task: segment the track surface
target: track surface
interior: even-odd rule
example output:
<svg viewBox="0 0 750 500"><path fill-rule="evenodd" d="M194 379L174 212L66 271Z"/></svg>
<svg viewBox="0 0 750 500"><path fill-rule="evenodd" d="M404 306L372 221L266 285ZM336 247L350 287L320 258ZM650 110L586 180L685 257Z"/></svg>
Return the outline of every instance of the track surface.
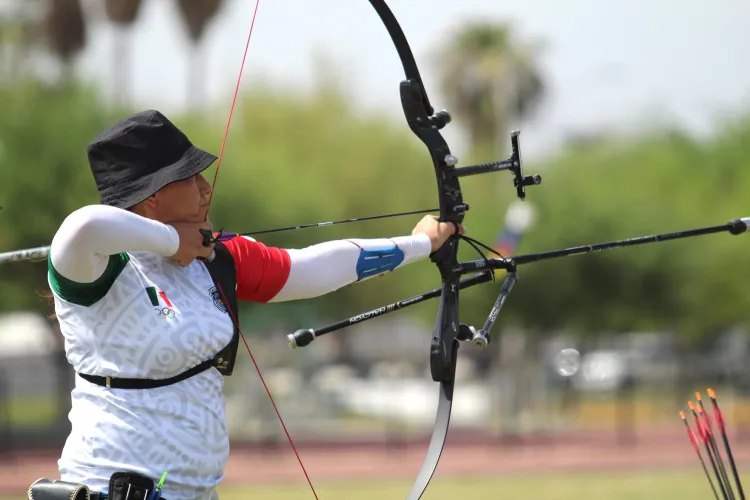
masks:
<svg viewBox="0 0 750 500"><path fill-rule="evenodd" d="M675 424L676 428L640 430L634 440L619 441L612 433L587 433L529 437L522 440L501 439L463 435L450 436L435 476L520 474L527 472L613 470L648 468L701 468L681 426ZM314 483L341 479L412 478L416 476L426 451L427 439L417 441L393 443L298 444L302 459ZM262 447L234 444L223 485L240 485L304 481L304 477L289 446ZM58 477L56 462L59 450L0 456L0 494L24 494L29 484L39 477ZM741 436L731 436L730 441L739 470L747 469L750 460L750 431Z"/></svg>

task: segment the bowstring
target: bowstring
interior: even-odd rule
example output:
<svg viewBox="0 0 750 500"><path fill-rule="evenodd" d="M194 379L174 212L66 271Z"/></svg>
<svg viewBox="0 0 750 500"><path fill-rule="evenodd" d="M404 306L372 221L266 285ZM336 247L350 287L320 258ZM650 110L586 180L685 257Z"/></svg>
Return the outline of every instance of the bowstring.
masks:
<svg viewBox="0 0 750 500"><path fill-rule="evenodd" d="M263 386L275 411L281 425L316 500L318 500L318 496L312 483L308 473L295 444L289 432L272 395L265 381L258 363L255 358L234 314L231 310L223 290L218 286L220 292L233 323L242 339L244 344L257 372ZM248 50L256 19L259 6L260 0L256 0L254 11L244 51L226 126L218 159L208 203L205 219L207 221L217 179L224 153L233 114L239 90L247 56Z"/></svg>
<svg viewBox="0 0 750 500"><path fill-rule="evenodd" d="M256 0L256 3L244 51L232 101L218 159L217 160L217 165L212 184L212 189L209 198L205 220L208 220L208 213L209 213L216 183L221 164L223 158L229 130L240 86L249 47L250 42L252 35L259 6L260 0Z"/></svg>
<svg viewBox="0 0 750 500"><path fill-rule="evenodd" d="M266 383L259 366L253 354L245 337L240 328L236 317L229 306L229 303L220 284L216 284L224 302L227 310L251 358L257 372L260 380L268 396L282 427L300 465L308 483L316 500L320 500L313 485L296 446L289 432L271 393Z"/></svg>

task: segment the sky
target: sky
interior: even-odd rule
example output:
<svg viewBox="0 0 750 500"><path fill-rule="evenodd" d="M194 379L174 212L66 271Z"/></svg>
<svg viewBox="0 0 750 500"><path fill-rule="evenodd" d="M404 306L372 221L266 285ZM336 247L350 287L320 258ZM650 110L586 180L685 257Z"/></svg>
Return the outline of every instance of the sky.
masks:
<svg viewBox="0 0 750 500"><path fill-rule="evenodd" d="M699 134L709 133L720 118L750 105L750 68L746 55L750 42L750 2L743 0L532 0L514 1L482 0L390 0L390 4L413 49L434 107L441 108L434 63L429 57L462 22L480 18L512 22L523 39L543 41L545 48L540 64L550 90L537 116L521 124L522 150L526 158L550 154L571 134L609 127L633 132L657 122L673 123ZM244 71L243 82L262 79L309 88L315 80L316 54L322 53L335 62L340 83L360 107L385 111L397 120L402 117L397 87L404 74L397 55L384 27L370 5L365 0L261 0ZM134 59L127 64L136 105L157 108L167 113L187 106L187 77L190 45L172 0L147 0L133 31ZM210 106L224 106L228 113L256 0L230 0L208 30L201 51ZM88 47L78 64L82 73L110 88L114 65L124 62L111 60L116 31L106 22L92 24ZM443 131L450 144L462 143L459 128L449 126Z"/></svg>

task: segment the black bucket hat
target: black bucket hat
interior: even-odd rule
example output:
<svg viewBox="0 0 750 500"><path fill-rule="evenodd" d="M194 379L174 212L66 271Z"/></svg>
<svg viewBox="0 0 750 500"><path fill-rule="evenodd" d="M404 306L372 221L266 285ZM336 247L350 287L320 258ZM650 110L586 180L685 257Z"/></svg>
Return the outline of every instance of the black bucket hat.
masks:
<svg viewBox="0 0 750 500"><path fill-rule="evenodd" d="M117 123L94 139L88 146L88 159L100 196L101 204L127 209L146 199L170 183L186 179L203 171L215 161L217 157L194 146L186 135L182 132L161 113L155 110L148 110L130 116Z"/></svg>

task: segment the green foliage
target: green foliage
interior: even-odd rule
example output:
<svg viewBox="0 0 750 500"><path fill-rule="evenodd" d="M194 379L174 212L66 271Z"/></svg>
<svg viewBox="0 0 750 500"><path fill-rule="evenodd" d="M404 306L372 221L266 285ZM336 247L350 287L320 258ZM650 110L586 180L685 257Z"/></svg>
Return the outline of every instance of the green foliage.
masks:
<svg viewBox="0 0 750 500"><path fill-rule="evenodd" d="M665 132L625 141L607 141L566 152L545 167L544 184L534 192L541 222L523 243L521 251L540 251L723 223L748 213L743 193L750 185L749 121L744 119L723 128L713 140L702 143L676 132ZM521 279L509 304L520 322L539 328L579 328L589 332L640 329L674 329L688 335L711 333L737 323L746 323L750 295L745 286L750 273L743 263L748 241L722 234L574 257L522 268Z"/></svg>
<svg viewBox="0 0 750 500"><path fill-rule="evenodd" d="M33 80L14 87L0 87L0 108L4 117L0 122L0 202L5 208L0 214L0 247L1 251L48 245L56 228L68 213L81 206L98 202L95 184L86 167L86 143L113 119L96 100L96 90L84 86L65 88L44 85ZM46 291L45 274L46 269L43 264L15 263L2 266L0 270L0 311L31 307L46 307L37 295L37 291Z"/></svg>
<svg viewBox="0 0 750 500"><path fill-rule="evenodd" d="M352 110L338 91L324 87L309 97L258 86L244 92L236 108L219 174L211 216L215 226L236 233L288 225L434 207L436 203L435 182L428 154L402 121ZM602 140L584 147L572 147L543 165L527 165L528 170L544 174L544 184L529 190L529 199L538 209L538 223L522 242L519 254L713 224L746 214L743 195L749 187L750 119L727 124L713 140L700 142L673 131L622 140ZM743 285L750 279L748 266L742 266L747 238L717 235L563 259L521 268L518 282L497 325L515 323L533 330L572 328L590 332L638 329L675 329L688 335L706 334L746 320L750 294ZM27 81L18 87L0 89L0 142L0 203L7 208L0 213L0 251L47 245L67 213L99 200L87 165L86 144L114 121L136 110L112 110L93 89L82 85L58 88ZM244 320L246 332L267 331L274 324L285 329L318 325L437 287L440 281L433 265L425 260L378 279L356 284L320 298L282 304L248 305ZM515 194L508 175L496 175L463 179L465 197L472 207L465 220L471 236L490 244L501 229L504 210ZM259 236L266 244L297 248L332 239L386 237L409 234L419 217L395 219ZM36 294L47 289L44 264L14 263L0 266L0 312L27 307L51 313L51 307ZM223 102L212 115L170 116L199 146L219 154L226 117ZM462 319L480 326L499 290L499 282L462 292ZM417 314L427 325L435 320L435 300L396 314ZM464 261L478 257L465 245L460 255Z"/></svg>
<svg viewBox="0 0 750 500"><path fill-rule="evenodd" d="M437 203L433 167L423 147L403 123L393 124L381 116L363 116L351 109L335 91L325 87L309 98L259 87L244 92L236 107L220 170L210 216L216 228L242 232L296 224L434 207ZM135 110L110 110L92 89L81 87L65 90L29 84L17 88L0 90L0 102L8 117L0 126L0 137L7 147L1 161L4 182L0 183L0 200L8 209L0 213L0 252L48 244L65 216L76 208L99 201L87 166L86 147L90 140L116 120ZM422 262L380 279L371 280L317 299L254 308L251 327L266 328L264 318L309 325L312 314L331 317L356 313L381 305L382 300L419 293L440 284L429 262ZM331 239L385 237L408 234L420 216L267 235L259 239L268 244L299 248ZM49 305L39 299L35 291L47 289L43 264L15 263L2 266L1 309L42 308L49 312ZM213 115L170 116L198 146L219 154L226 120L224 102ZM467 195L486 207L491 206L493 193L487 183L467 182ZM210 179L215 170L206 171Z"/></svg>

